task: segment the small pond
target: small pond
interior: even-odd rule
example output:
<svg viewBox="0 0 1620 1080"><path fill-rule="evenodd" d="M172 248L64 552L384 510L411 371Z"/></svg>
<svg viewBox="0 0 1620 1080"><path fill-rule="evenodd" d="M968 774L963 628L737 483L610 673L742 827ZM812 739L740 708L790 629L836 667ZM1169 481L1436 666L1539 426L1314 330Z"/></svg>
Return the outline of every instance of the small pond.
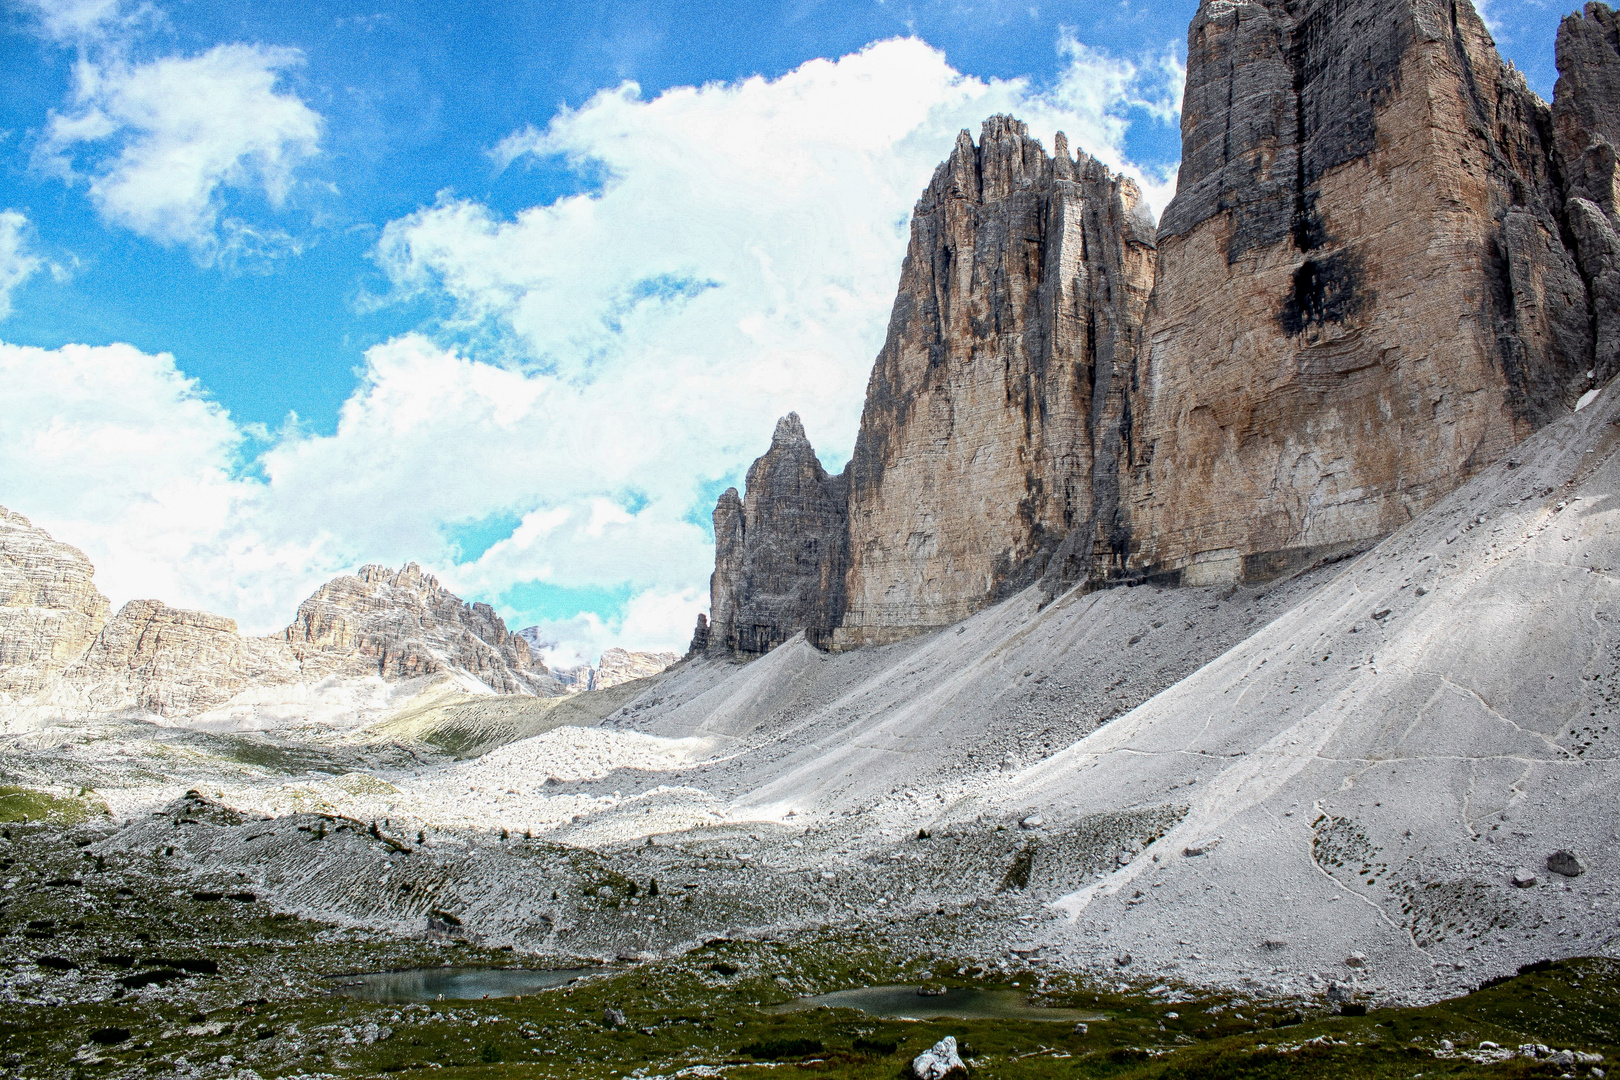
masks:
<svg viewBox="0 0 1620 1080"><path fill-rule="evenodd" d="M442 1000L471 1000L520 996L568 984L590 973L596 969L548 971L544 970L442 967L342 976L331 980L337 993L362 1000L385 1003L402 1003Z"/></svg>
<svg viewBox="0 0 1620 1080"><path fill-rule="evenodd" d="M1102 1014L1080 1010L1043 1007L1029 1003L1027 995L1017 990L984 990L968 988L948 988L944 994L921 995L917 984L863 988L798 999L772 1008L773 1012L794 1012L822 1007L855 1009L884 1018L921 1020L936 1017L964 1019L1014 1019L1073 1023L1083 1021L1090 1022L1104 1019Z"/></svg>

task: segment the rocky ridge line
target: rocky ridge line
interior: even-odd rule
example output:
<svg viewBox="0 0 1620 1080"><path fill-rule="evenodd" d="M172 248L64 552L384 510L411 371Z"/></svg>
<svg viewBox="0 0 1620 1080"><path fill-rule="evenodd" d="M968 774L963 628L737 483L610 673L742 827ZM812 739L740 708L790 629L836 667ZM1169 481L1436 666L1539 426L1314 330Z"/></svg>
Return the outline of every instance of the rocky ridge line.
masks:
<svg viewBox="0 0 1620 1080"><path fill-rule="evenodd" d="M414 563L397 570L371 565L327 583L300 606L292 624L276 636L246 637L233 620L207 612L178 609L153 599L131 600L109 620L109 602L93 587L94 568L81 551L54 540L22 516L0 507L0 704L48 710L107 714L130 711L174 718L195 716L226 705L241 693L341 679L381 679L385 684L448 678L475 692L553 697L566 692L521 638L486 604L466 604Z"/></svg>

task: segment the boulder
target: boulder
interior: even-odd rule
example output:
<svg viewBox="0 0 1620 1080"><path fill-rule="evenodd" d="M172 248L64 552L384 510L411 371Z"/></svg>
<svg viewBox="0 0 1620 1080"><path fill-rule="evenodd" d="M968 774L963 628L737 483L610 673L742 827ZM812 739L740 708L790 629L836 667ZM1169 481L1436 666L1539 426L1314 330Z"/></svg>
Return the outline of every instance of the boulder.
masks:
<svg viewBox="0 0 1620 1080"><path fill-rule="evenodd" d="M917 1080L943 1080L954 1075L965 1075L966 1071L965 1066L958 1054L956 1039L952 1036L947 1036L932 1047L917 1056L912 1063L912 1071Z"/></svg>
<svg viewBox="0 0 1620 1080"><path fill-rule="evenodd" d="M1575 853L1566 849L1555 852L1547 858L1547 869L1553 873L1572 878L1581 876L1588 870L1584 861Z"/></svg>

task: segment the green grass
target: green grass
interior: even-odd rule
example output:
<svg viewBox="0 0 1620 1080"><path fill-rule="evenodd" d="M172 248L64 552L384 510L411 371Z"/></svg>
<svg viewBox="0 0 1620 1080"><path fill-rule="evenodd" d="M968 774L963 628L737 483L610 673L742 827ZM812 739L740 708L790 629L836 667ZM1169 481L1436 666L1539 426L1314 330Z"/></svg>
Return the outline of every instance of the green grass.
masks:
<svg viewBox="0 0 1620 1080"><path fill-rule="evenodd" d="M0 786L0 823L46 822L62 825L78 824L94 817L105 817L108 812L105 804L90 797L90 791L81 791L77 797L59 796L38 790L15 786Z"/></svg>
<svg viewBox="0 0 1620 1080"><path fill-rule="evenodd" d="M728 1077L796 1076L896 1080L916 1054L946 1035L956 1036L976 1078L1167 1080L1339 1078L1555 1077L1565 1069L1522 1059L1492 1065L1435 1054L1444 1039L1468 1049L1487 1039L1508 1047L1536 1043L1614 1055L1620 1018L1620 963L1602 958L1559 962L1436 1006L1337 1017L1320 1008L1219 995L1171 1005L1048 972L967 973L930 982L1038 992L1043 1003L1104 1014L1083 1036L1067 1024L1007 1020L891 1022L846 1009L777 1013L765 1007L806 991L915 980L925 965L938 973L963 967L945 958L895 955L879 940L830 933L788 941L716 941L673 959L589 978L568 988L507 1000L381 1005L332 996L328 976L444 963L513 965L511 953L387 938L278 914L261 902L196 899L240 890L240 883L178 879L154 856L99 858L83 846L96 826L11 825L0 845L2 876L23 879L0 900L0 954L19 998L0 1009L0 1076L72 1080L171 1076L190 1064L210 1063L209 1077L249 1067L267 1080L313 1074L348 1077L432 1075L441 1078L657 1076L695 1065L724 1066ZM604 1023L608 1007L626 1014L623 1028ZM165 977L143 990L128 985L154 973Z"/></svg>

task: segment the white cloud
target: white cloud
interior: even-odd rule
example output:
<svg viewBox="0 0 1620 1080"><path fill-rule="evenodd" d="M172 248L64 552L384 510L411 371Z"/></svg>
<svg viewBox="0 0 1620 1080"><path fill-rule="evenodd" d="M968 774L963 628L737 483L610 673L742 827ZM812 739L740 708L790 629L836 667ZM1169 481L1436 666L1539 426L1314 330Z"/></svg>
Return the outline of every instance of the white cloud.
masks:
<svg viewBox="0 0 1620 1080"><path fill-rule="evenodd" d="M957 73L939 52L914 39L881 42L837 61L815 60L778 79L677 89L645 101L632 83L598 95L581 108L559 113L544 131L527 126L490 151L507 166L528 155L559 158L608 178L602 191L535 207L505 221L479 202L451 197L387 226L378 249L381 263L402 293L440 291L456 302L457 328L516 335L523 352L569 380L612 380L638 394L670 390L669 410L686 418L690 437L719 442L733 464L785 410L798 408L834 457L849 452L870 362L882 337L907 236L906 214L960 130L997 111L1022 115L1049 146L1056 130L1115 167L1127 167L1122 146L1129 108L1150 107L1172 120L1180 73L1173 56L1142 65L1112 59L1065 38L1069 67L1050 93L1036 93L1024 81L986 82ZM1163 196L1163 183L1143 185Z"/></svg>
<svg viewBox="0 0 1620 1080"><path fill-rule="evenodd" d="M694 626L694 612L707 606L707 595L694 587L672 592L652 590L632 598L621 616L606 620L594 613L583 613L571 619L544 621L540 624L541 640L558 642L557 646L542 650L542 659L552 669L562 669L585 663L596 663L607 649L617 647L646 651L660 651L684 654L690 642Z"/></svg>
<svg viewBox="0 0 1620 1080"><path fill-rule="evenodd" d="M1067 43L1068 71L1050 91L963 76L921 41L884 41L838 61L816 60L778 79L672 90L649 101L628 85L514 135L493 153L509 164L529 155L557 156L608 178L602 190L502 218L480 203L448 196L385 228L377 253L400 292L449 297L455 312L447 333L469 332L472 352L410 334L374 347L331 435L289 430L267 441L247 474L239 470L245 435L165 358L120 349L0 350L0 368L28 385L0 423L0 500L89 551L116 601L147 594L232 615L251 631L279 628L317 581L365 562L420 561L460 594L494 599L547 585L630 597L621 610L541 623L574 656L593 659L606 647L682 649L706 597L713 552L704 527L716 484L736 483L786 411L799 411L825 462L838 468L852 448L872 359L881 343L908 234L908 212L959 131L998 111L1022 115L1048 144L1058 128L1109 163L1123 166L1127 111L1160 108L1175 66L1126 64ZM482 551L459 551L456 528L516 521ZM89 140L107 109L99 105L76 114Z"/></svg>
<svg viewBox="0 0 1620 1080"><path fill-rule="evenodd" d="M148 4L127 5L121 0L17 0L18 6L34 15L38 21L40 32L49 39L66 43L84 45L101 41L129 30L139 23L155 16L157 12Z"/></svg>
<svg viewBox="0 0 1620 1080"><path fill-rule="evenodd" d="M247 632L271 632L287 624L297 604L322 581L365 562L421 561L463 595L495 596L524 582L628 588L633 596L626 616L582 625L575 647L666 647L687 637L700 600L689 584L706 576L713 552L702 529L682 517L692 501L691 480L656 460L663 434L636 408L606 422L608 388L582 388L470 361L410 335L371 350L361 386L345 405L337 430L327 437L288 431L258 457L258 474L241 475L245 433L165 356L148 356L126 345L45 350L0 343L0 502L87 552L97 569L97 585L117 603L145 596L235 616ZM460 565L443 526L532 505L521 526L478 558ZM685 596L684 627L678 633L639 611L661 610L647 598ZM661 497L628 496L631 475L663 486Z"/></svg>
<svg viewBox="0 0 1620 1080"><path fill-rule="evenodd" d="M242 439L229 417L174 366L171 356L148 356L125 344L101 348L70 346L54 351L0 343L0 503L28 515L59 538L90 551L101 588L121 601L140 596L186 598L198 594L193 575L204 572L220 575L215 594L230 590L242 567L209 551L229 528L231 508L242 492L230 469Z"/></svg>
<svg viewBox="0 0 1620 1080"><path fill-rule="evenodd" d="M162 244L189 246L202 262L263 258L297 247L281 230L251 225L230 213L232 192L262 196L272 209L282 209L294 184L297 167L317 155L323 119L294 94L277 88L287 73L304 62L298 50L247 44L227 44L193 57L171 56L140 64L127 62L117 48L82 56L74 67L74 85L67 108L52 113L36 153L37 165L88 186L90 198L102 219Z"/></svg>
<svg viewBox="0 0 1620 1080"><path fill-rule="evenodd" d="M1043 105L1087 118L1089 130L1069 131L1071 145L1088 150L1093 146L1106 148L1094 154L1117 169L1122 166L1137 178L1150 205L1161 213L1175 192L1175 169L1133 167L1126 159L1123 148L1132 112L1144 113L1160 123L1178 126L1186 76L1185 67L1173 46L1137 61L1115 56L1080 42L1071 28L1063 28L1058 50L1069 61L1056 86L1039 102L1037 115L1044 113Z"/></svg>
<svg viewBox="0 0 1620 1080"><path fill-rule="evenodd" d="M43 260L30 252L27 240L28 219L22 214L13 210L0 211L0 321L10 315L12 293L44 266Z"/></svg>

